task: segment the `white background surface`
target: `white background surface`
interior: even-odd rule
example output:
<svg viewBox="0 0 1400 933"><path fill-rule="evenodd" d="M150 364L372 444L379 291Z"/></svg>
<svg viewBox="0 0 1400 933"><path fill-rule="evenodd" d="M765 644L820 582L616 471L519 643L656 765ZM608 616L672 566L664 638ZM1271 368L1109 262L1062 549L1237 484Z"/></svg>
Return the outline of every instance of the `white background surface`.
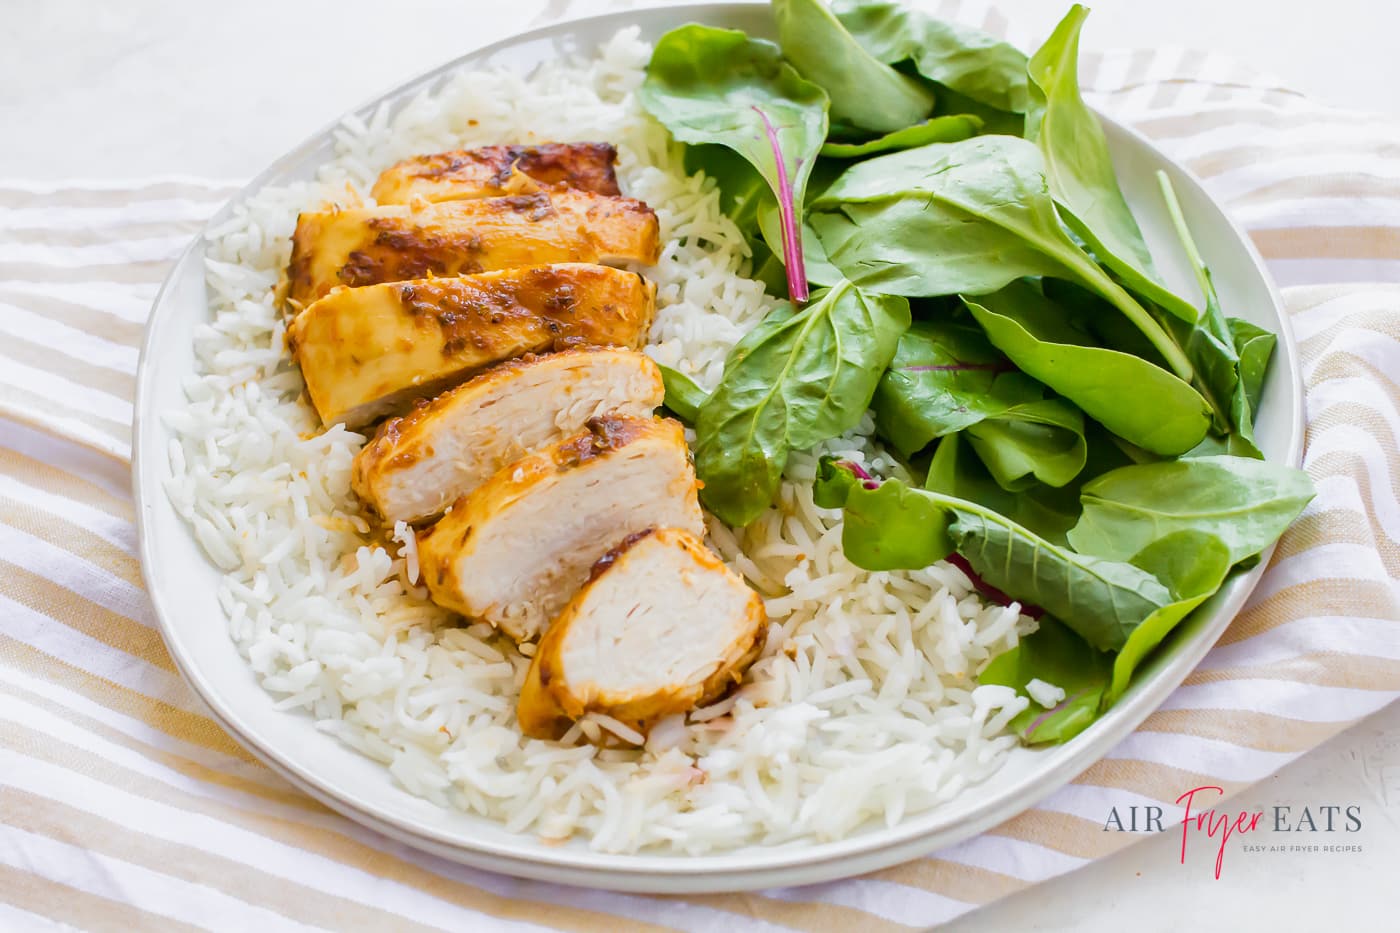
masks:
<svg viewBox="0 0 1400 933"><path fill-rule="evenodd" d="M0 0L0 179L128 179L173 173L241 181L342 112L403 80L502 35L571 15L645 5L629 0L406 0L390 4L365 0L128 0L113 4L76 0ZM1234 839L1228 845L1221 881L1213 880L1214 853L1195 836L1181 865L1179 826L1091 866L973 913L954 926L958 931L1061 930L1093 931L1395 929L1400 863L1400 704L1396 704L1231 801L1230 810L1360 805L1362 832L1299 838L1298 842L1362 845L1362 853L1245 852ZM1231 53L1330 104L1400 116L1400 4L1391 0L1100 0L1086 30L1085 49L1179 44ZM1025 33L1045 35L1066 4L1044 0L1002 0L1000 7ZM1291 842L1282 834L1264 833L1243 843Z"/></svg>

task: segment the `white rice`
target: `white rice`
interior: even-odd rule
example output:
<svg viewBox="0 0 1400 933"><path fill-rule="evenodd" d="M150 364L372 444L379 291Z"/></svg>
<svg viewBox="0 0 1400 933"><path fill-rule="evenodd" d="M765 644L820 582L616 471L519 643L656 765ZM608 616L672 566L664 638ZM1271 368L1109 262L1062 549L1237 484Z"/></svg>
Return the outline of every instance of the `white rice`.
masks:
<svg viewBox="0 0 1400 933"><path fill-rule="evenodd" d="M744 845L837 839L870 822L889 824L939 805L995 771L1015 742L1005 724L1028 703L1008 688L975 685L979 669L1034 625L1015 611L980 602L961 573L944 563L917 572L869 573L852 566L840 552L840 514L814 507L810 487L819 452L838 452L886 473L895 469L869 440L869 416L856 433L791 459L778 507L739 533L711 521L711 545L765 594L771 620L764 652L740 691L707 709L660 723L640 750L601 748L575 739L640 738L622 723L597 715L577 724L562 744L522 738L513 712L532 648L518 649L483 624L463 626L424 598L411 533L375 537L349 487L351 461L364 438L339 426L322 433L283 348L284 326L271 296L298 210L369 187L380 168L412 154L483 144L540 140L608 140L617 145L623 188L658 211L665 248L652 276L661 304L650 353L712 388L730 346L772 306L759 285L740 276L746 253L741 236L720 212L714 185L682 174L678 151L634 99L650 49L630 30L618 34L590 60L554 62L530 77L499 71L459 73L393 115L380 110L367 125L352 120L337 133L338 153L315 182L262 190L208 238L208 278L216 320L195 335L200 375L188 383L188 406L168 415L173 473L167 492L224 576L218 594L233 641L281 708L305 711L326 732L384 764L407 791L553 841L583 835L596 850L622 852L653 848L699 853Z"/></svg>
<svg viewBox="0 0 1400 933"><path fill-rule="evenodd" d="M1062 688L1038 678L1028 681L1025 689L1028 697L1041 707L1047 709L1052 709L1064 700L1067 692Z"/></svg>

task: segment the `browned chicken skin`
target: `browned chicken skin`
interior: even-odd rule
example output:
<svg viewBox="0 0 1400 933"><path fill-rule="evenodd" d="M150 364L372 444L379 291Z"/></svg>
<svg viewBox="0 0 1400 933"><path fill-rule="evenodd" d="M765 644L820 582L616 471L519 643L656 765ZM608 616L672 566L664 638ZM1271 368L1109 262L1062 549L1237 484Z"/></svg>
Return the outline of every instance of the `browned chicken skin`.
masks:
<svg viewBox="0 0 1400 933"><path fill-rule="evenodd" d="M766 616L762 599L687 530L664 528L633 535L597 563L586 582L559 614L540 641L519 699L518 720L525 735L556 740L581 716L593 712L609 715L644 735L658 719L695 708L720 697L740 680L761 647Z"/></svg>
<svg viewBox="0 0 1400 933"><path fill-rule="evenodd" d="M474 273L542 263L567 262L656 262L659 257L659 229L656 215L641 201L562 189L510 196L423 204L328 209L299 215L286 282L286 296L295 311L341 286L352 287L430 277Z"/></svg>
<svg viewBox="0 0 1400 933"><path fill-rule="evenodd" d="M599 265L567 263L511 269L469 276L391 283L335 291L299 313L288 329L288 341L305 377L309 397L325 425L340 421L353 428L404 408L413 399L434 395L463 378L490 365L524 354L569 345L640 347L645 341L654 316L654 286L634 273Z"/></svg>
<svg viewBox="0 0 1400 933"><path fill-rule="evenodd" d="M471 494L461 497L437 523L418 534L418 550L423 579L434 601L469 618L488 621L522 642L536 637L587 578L590 566L629 535L656 526L677 527L703 535L703 519L697 499L697 484L680 423L668 420L608 416L590 421L586 430L504 467Z"/></svg>
<svg viewBox="0 0 1400 933"><path fill-rule="evenodd" d="M417 197L433 202L499 196L513 193L512 178L516 171L544 186L568 188L608 196L621 195L615 173L616 149L609 143L546 143L532 146L497 145L413 157L400 162L381 173L372 191L372 196L379 204L409 204Z"/></svg>
<svg viewBox="0 0 1400 933"><path fill-rule="evenodd" d="M416 522L435 516L462 495L468 494L512 461L581 430L590 419L613 413L646 418L662 402L665 390L659 367L642 352L630 349L585 347L505 362L419 406L405 416L388 420L355 458L352 482L355 491L387 522Z"/></svg>

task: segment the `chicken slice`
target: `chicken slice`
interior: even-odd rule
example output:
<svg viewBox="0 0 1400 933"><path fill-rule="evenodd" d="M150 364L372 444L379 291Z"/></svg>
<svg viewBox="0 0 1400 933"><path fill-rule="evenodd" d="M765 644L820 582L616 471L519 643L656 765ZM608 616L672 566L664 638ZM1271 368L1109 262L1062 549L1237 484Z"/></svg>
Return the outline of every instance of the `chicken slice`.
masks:
<svg viewBox="0 0 1400 933"><path fill-rule="evenodd" d="M560 189L505 197L375 207L333 208L299 215L284 289L292 309L300 309L340 285L353 287L434 276L448 276L553 262L656 262L659 256L659 227L654 211L638 200Z"/></svg>
<svg viewBox="0 0 1400 933"><path fill-rule="evenodd" d="M520 696L517 718L525 735L556 740L578 719L589 712L607 714L643 734L660 718L690 710L720 697L739 681L761 647L766 618L763 600L687 530L663 528L631 536L594 566L589 582L572 598L541 639Z"/></svg>
<svg viewBox="0 0 1400 933"><path fill-rule="evenodd" d="M407 204L418 198L436 202L499 196L512 193L511 178L516 171L543 185L575 189L601 195L618 196L620 192L615 173L616 149L609 143L547 143L536 145L492 145L474 149L415 156L395 164L381 173L372 190L372 196L379 204Z"/></svg>
<svg viewBox="0 0 1400 933"><path fill-rule="evenodd" d="M353 428L400 410L415 398L430 397L478 370L522 354L571 345L639 347L645 342L655 313L654 286L635 273L592 264L554 264L457 277L393 283L334 291L299 313L288 329L288 343L301 367L311 401L326 425L340 421Z"/></svg>
<svg viewBox="0 0 1400 933"><path fill-rule="evenodd" d="M418 555L423 579L434 602L469 618L488 621L520 641L533 640L586 580L591 565L629 535L652 527L672 526L703 534L703 521L697 498L697 484L680 423L669 420L606 416L589 422L586 429L503 468L469 495L458 499L441 520L418 534Z"/></svg>
<svg viewBox="0 0 1400 933"><path fill-rule="evenodd" d="M402 416L387 421L356 457L351 481L360 498L388 522L417 522L437 515L459 497L473 491L504 466L533 451L578 432L591 419L610 413L646 417L663 402L664 389L660 368L640 351L612 348L581 348L503 363Z"/></svg>

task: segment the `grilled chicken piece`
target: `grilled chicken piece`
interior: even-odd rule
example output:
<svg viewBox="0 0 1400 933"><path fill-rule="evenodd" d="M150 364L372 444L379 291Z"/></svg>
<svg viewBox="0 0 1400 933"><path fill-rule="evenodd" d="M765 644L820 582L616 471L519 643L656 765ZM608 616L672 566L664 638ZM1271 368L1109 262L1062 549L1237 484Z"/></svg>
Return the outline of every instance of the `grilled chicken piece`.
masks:
<svg viewBox="0 0 1400 933"><path fill-rule="evenodd" d="M640 351L611 348L580 348L538 357L528 357L500 365L418 407L404 417L388 420L355 459L351 483L360 497L388 522L417 522L437 515L456 499L473 491L501 468L527 454L582 430L589 420L609 413L645 417L663 402L664 388L659 367Z"/></svg>
<svg viewBox="0 0 1400 933"><path fill-rule="evenodd" d="M653 527L672 525L702 535L703 521L697 498L697 484L680 424L670 420L608 416L590 421L585 430L507 466L469 495L457 500L441 520L418 534L418 555L423 579L434 602L469 618L488 621L520 641L534 639L587 579L590 566L629 535Z"/></svg>
<svg viewBox="0 0 1400 933"><path fill-rule="evenodd" d="M430 204L328 209L299 215L285 286L291 308L299 310L339 286L355 287L378 283L479 272L551 262L656 262L659 256L659 228L656 216L642 201L561 189L520 195Z"/></svg>
<svg viewBox="0 0 1400 933"><path fill-rule="evenodd" d="M620 192L615 173L616 149L608 143L548 143L533 146L497 145L414 157L400 162L381 173L372 191L373 198L380 204L409 204L417 197L436 202L499 196L514 193L511 180L516 171L543 185L575 189L601 195L618 196Z"/></svg>
<svg viewBox="0 0 1400 933"><path fill-rule="evenodd" d="M524 354L569 345L640 347L645 341L655 313L654 286L634 273L591 264L556 264L449 278L393 283L335 291L299 313L288 329L288 342L304 374L310 398L325 425L340 421L353 428L405 407L413 398L430 397L481 368Z"/></svg>
<svg viewBox="0 0 1400 933"><path fill-rule="evenodd" d="M644 734L661 717L687 711L718 698L739 681L760 650L766 617L762 599L687 531L667 528L633 535L595 565L588 583L572 598L541 639L519 699L518 718L525 735L557 740L577 719L590 712L605 713Z"/></svg>

